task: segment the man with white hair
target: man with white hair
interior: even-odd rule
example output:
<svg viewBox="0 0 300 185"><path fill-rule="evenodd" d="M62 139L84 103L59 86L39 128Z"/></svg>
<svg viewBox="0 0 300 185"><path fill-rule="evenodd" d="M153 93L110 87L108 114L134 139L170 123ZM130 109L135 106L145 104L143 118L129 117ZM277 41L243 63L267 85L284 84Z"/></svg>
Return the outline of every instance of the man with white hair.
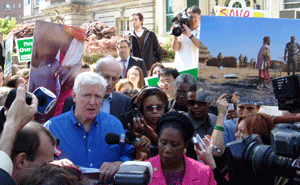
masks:
<svg viewBox="0 0 300 185"><path fill-rule="evenodd" d="M108 113L116 117L120 120L120 115L130 111L132 110L131 101L129 97L121 93L115 92L114 89L116 84L119 80L121 73L121 68L119 64L114 57L113 57L109 55L105 57L98 60L96 64L95 71L97 73L104 78L107 82L107 84L104 97L101 106L100 110L104 112ZM73 98L69 97L65 102L63 110L70 110L71 108L74 104Z"/></svg>
<svg viewBox="0 0 300 185"><path fill-rule="evenodd" d="M99 183L105 183L110 181L118 170L122 162L132 160L133 146L128 144L120 145L108 145L105 141L105 137L107 133L112 132L118 134L124 133L124 129L120 121L115 117L100 110L101 104L106 91L107 82L104 78L93 72L83 72L78 75L75 80L72 94L73 100L76 104L76 109L74 110L74 105L70 111L50 119L45 125L53 134L56 137L60 139L60 144L59 146L62 151L61 158L66 158L72 161L76 165L94 168L100 168L101 174L100 172Z"/></svg>

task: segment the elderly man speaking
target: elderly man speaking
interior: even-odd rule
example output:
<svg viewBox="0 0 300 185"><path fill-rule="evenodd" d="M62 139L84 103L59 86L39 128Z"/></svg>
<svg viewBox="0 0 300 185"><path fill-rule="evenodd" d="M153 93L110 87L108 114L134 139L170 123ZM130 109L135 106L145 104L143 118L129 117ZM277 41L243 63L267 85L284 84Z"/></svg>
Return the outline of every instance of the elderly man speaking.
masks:
<svg viewBox="0 0 300 185"><path fill-rule="evenodd" d="M132 154L134 151L132 145L125 144L123 145L108 145L105 141L105 135L110 132L118 134L124 133L124 129L120 121L116 117L98 110L100 110L101 103L106 91L106 86L107 84L104 78L93 72L85 72L78 75L75 80L73 90L72 96L76 106L75 111L73 105L72 110L51 119L44 125L52 132L54 136L60 139L59 147L63 151L61 158L66 158L72 161L76 165L94 168L100 168L101 174L100 172L99 183L105 183L112 179L114 174L118 171L121 164L125 161L132 160Z"/></svg>

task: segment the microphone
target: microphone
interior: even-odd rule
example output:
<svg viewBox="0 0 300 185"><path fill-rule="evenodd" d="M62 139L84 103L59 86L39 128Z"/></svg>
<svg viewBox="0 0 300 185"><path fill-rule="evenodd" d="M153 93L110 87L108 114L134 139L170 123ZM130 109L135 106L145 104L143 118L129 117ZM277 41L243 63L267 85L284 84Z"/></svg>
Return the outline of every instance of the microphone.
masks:
<svg viewBox="0 0 300 185"><path fill-rule="evenodd" d="M39 87L32 93L37 97L38 101L38 105L37 110L40 114L47 114L55 105L57 100L56 95L49 90L43 87ZM17 88L15 88L10 91L6 99L4 106L8 108L9 109L12 103L15 99L16 98L16 94ZM31 96L27 93L25 94L26 102L29 105L31 105L32 100Z"/></svg>
<svg viewBox="0 0 300 185"><path fill-rule="evenodd" d="M43 114L47 114L55 105L57 101L57 99L56 95L49 90L43 87L39 87L32 93L36 96L38 100L38 113Z"/></svg>
<svg viewBox="0 0 300 185"><path fill-rule="evenodd" d="M123 144L125 143L133 145L136 143L137 143L141 140L138 138L136 138L136 136L133 132L129 131L128 131L124 134L119 135L115 133L111 133L111 132L106 134L105 138L105 142L108 144ZM150 145L150 150L153 155L157 155L158 153L158 148L155 146Z"/></svg>

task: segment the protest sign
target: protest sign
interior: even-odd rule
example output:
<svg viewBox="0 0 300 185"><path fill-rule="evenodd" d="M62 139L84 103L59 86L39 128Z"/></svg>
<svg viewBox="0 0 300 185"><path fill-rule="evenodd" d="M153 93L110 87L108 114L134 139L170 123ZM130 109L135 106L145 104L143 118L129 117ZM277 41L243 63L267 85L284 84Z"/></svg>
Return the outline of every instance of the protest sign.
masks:
<svg viewBox="0 0 300 185"><path fill-rule="evenodd" d="M5 43L5 59L4 74L5 76L13 74L12 73L12 63L13 47L13 35L11 35L7 40Z"/></svg>
<svg viewBox="0 0 300 185"><path fill-rule="evenodd" d="M17 39L15 40L17 48L18 58L19 62L24 62L31 61L32 47L33 42L33 38L31 37L29 38L25 38Z"/></svg>

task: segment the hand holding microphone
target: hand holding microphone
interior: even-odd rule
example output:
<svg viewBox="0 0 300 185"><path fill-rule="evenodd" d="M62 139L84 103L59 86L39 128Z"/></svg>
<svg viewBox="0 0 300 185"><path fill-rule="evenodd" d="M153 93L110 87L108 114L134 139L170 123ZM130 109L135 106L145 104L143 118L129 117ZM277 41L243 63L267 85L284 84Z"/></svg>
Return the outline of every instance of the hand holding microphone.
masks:
<svg viewBox="0 0 300 185"><path fill-rule="evenodd" d="M107 133L105 137L105 140L107 144L123 144L125 143L135 145L136 148L140 148L144 147L146 149L144 152L149 153L150 155L150 151L153 156L158 154L158 150L156 146L149 145L151 144L146 141L135 137L137 136L133 133L134 132L128 131L124 134L119 135L115 133ZM149 148L149 150L147 150L147 148Z"/></svg>

